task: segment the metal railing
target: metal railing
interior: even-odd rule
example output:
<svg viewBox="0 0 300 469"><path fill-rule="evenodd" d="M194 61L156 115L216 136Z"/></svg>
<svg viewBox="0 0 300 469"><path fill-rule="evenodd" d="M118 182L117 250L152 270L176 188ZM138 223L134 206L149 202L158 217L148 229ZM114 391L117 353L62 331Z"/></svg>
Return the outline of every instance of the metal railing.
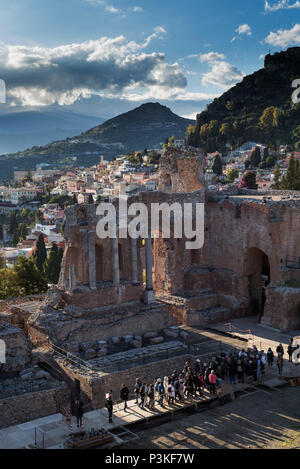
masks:
<svg viewBox="0 0 300 469"><path fill-rule="evenodd" d="M80 369L82 368L91 371L95 372L96 371L94 367L89 364L89 363L73 354L58 346L49 341L49 345L55 354L56 355L66 360Z"/></svg>

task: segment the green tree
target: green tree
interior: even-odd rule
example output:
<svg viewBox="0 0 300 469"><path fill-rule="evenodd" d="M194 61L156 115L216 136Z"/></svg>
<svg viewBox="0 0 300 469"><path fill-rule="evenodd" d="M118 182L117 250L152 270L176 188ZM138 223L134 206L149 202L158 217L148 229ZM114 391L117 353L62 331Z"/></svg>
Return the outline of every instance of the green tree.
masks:
<svg viewBox="0 0 300 469"><path fill-rule="evenodd" d="M286 175L282 178L281 187L282 189L289 190L294 190L294 189L296 181L295 175L296 177L296 165L293 155L290 159Z"/></svg>
<svg viewBox="0 0 300 469"><path fill-rule="evenodd" d="M227 174L226 181L228 183L233 183L236 178L237 178L239 173L238 170L234 169L230 169L232 170L229 170Z"/></svg>
<svg viewBox="0 0 300 469"><path fill-rule="evenodd" d="M9 234L13 235L16 230L17 230L18 224L16 211L13 211L10 216L9 225Z"/></svg>
<svg viewBox="0 0 300 469"><path fill-rule="evenodd" d="M251 154L250 159L251 165L254 167L258 167L260 162L261 162L261 157L260 148L258 147L256 147Z"/></svg>
<svg viewBox="0 0 300 469"><path fill-rule="evenodd" d="M256 182L256 173L249 171L245 173L242 179L242 183L246 189L257 189L258 186Z"/></svg>
<svg viewBox="0 0 300 469"><path fill-rule="evenodd" d="M20 296L25 296L39 293L43 292L47 290L47 282L45 277L38 269L32 258L27 258L24 256L19 256L17 262L13 268L13 269L16 274L18 289L19 287Z"/></svg>
<svg viewBox="0 0 300 469"><path fill-rule="evenodd" d="M226 104L226 108L228 111L232 111L234 109L234 105L232 101L228 100Z"/></svg>
<svg viewBox="0 0 300 469"><path fill-rule="evenodd" d="M273 128L278 126L278 117L279 113L277 107L271 106L272 107L268 107L264 110L262 115L261 115L259 123L261 127L266 129L269 130Z"/></svg>
<svg viewBox="0 0 300 469"><path fill-rule="evenodd" d="M219 129L219 125L217 120L211 120L208 126L208 132L210 136L216 137L218 134Z"/></svg>
<svg viewBox="0 0 300 469"><path fill-rule="evenodd" d="M2 254L1 252L0 255L0 269L4 269L6 266L6 260Z"/></svg>
<svg viewBox="0 0 300 469"><path fill-rule="evenodd" d="M214 162L212 168L213 172L218 175L221 175L222 173L222 161L219 155L217 155L214 160Z"/></svg>
<svg viewBox="0 0 300 469"><path fill-rule="evenodd" d="M169 142L169 146L173 146L175 140L175 136L174 135L170 137Z"/></svg>
<svg viewBox="0 0 300 469"><path fill-rule="evenodd" d="M186 136L189 136L195 132L195 125L190 124L187 128L186 131Z"/></svg>
<svg viewBox="0 0 300 469"><path fill-rule="evenodd" d="M94 204L94 200L92 194L89 194L88 200L88 204Z"/></svg>
<svg viewBox="0 0 300 469"><path fill-rule="evenodd" d="M54 243L52 247L48 256L43 265L43 270L45 275L50 283L56 284L58 283L61 266L62 257L61 255L61 251L59 251L56 244Z"/></svg>
<svg viewBox="0 0 300 469"><path fill-rule="evenodd" d="M37 267L40 272L43 272L43 265L47 257L47 253L44 241L44 236L41 234L40 234L36 245L35 258L35 262Z"/></svg>
<svg viewBox="0 0 300 469"><path fill-rule="evenodd" d="M274 189L280 189L280 177L281 179L280 169L278 165L276 165L273 173L274 177L274 181L273 186Z"/></svg>
<svg viewBox="0 0 300 469"><path fill-rule="evenodd" d="M223 123L221 126L219 131L222 136L227 137L229 136L231 132L231 128L229 123Z"/></svg>
<svg viewBox="0 0 300 469"><path fill-rule="evenodd" d="M263 161L266 161L269 156L269 152L268 147L266 147L264 148L263 157Z"/></svg>

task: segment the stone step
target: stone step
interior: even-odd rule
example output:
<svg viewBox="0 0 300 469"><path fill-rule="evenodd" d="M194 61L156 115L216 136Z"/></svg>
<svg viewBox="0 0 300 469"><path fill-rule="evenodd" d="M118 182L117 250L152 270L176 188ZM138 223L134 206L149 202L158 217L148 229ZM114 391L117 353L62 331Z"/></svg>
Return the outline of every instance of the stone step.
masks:
<svg viewBox="0 0 300 469"><path fill-rule="evenodd" d="M230 318L231 314L230 309L220 305L207 308L194 311L189 311L187 314L188 324L192 326L204 325L207 324L221 322Z"/></svg>

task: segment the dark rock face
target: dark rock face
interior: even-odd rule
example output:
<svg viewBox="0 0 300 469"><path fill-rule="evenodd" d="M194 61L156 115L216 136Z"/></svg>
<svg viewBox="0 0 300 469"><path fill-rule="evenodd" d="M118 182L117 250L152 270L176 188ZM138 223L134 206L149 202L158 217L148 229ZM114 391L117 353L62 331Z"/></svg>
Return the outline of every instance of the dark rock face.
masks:
<svg viewBox="0 0 300 469"><path fill-rule="evenodd" d="M273 55L268 54L265 58L264 67L252 74L244 77L242 81L213 101L202 113L197 115L196 132L189 137L189 144L198 147L202 147L209 152L224 149L225 144L229 142L234 146L238 146L248 141L259 141L266 143L294 144L299 139L297 130L300 122L300 106L293 103L292 98L293 89L292 84L293 80L300 78L300 47L295 47ZM263 128L260 124L260 118L267 107L276 107L278 111L278 124L270 129ZM214 120L218 121L217 131L206 138L201 138L200 133L201 127L205 124L209 125ZM223 124L229 124L228 134L223 139L219 132ZM210 146L213 148L205 148Z"/></svg>

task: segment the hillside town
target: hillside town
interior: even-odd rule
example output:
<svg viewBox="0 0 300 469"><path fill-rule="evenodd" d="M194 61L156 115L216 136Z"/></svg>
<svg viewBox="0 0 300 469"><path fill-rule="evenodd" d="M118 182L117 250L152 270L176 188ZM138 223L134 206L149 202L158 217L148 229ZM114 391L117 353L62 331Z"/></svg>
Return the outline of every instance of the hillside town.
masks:
<svg viewBox="0 0 300 469"><path fill-rule="evenodd" d="M166 147L181 149L187 145L185 137L173 137L165 141L162 150L151 150L137 151L132 155L118 155L110 161L105 160L103 156L99 154L99 163L89 168L73 166L64 170L48 168L52 165L40 165L35 169L29 169L25 171L15 170L13 182L0 186L0 215L1 221L0 240L2 247L0 252L8 266L15 264L19 255L32 256L35 252L38 238L42 233L48 254L53 244L64 249L64 238L62 232L65 208L75 203L81 204L98 203L102 201L111 201L122 195L132 196L145 191L156 191L158 186L158 166L160 157ZM277 183L286 177L290 161L300 161L300 152L293 150L287 146L280 146L277 152L269 149L263 144L252 142L247 142L239 148L227 152L225 157L218 151L205 154L204 179L209 190L222 192L231 187L247 188L243 181L249 170L255 174L254 186L248 188L266 191L276 187L276 172L274 168L278 170ZM27 216L25 229L17 241L10 227L10 221L14 212L34 214L35 223ZM253 156L258 153L258 161L253 163Z"/></svg>
<svg viewBox="0 0 300 469"><path fill-rule="evenodd" d="M95 449L99 465L119 464L137 468L146 464L203 464L203 449L213 449L214 465L224 464L223 454L218 462L216 449L300 449L300 73L300 0L264 0L253 2L198 2L111 0L26 1L2 0L0 27L0 450L30 450L32 457L45 456L48 449L60 456L58 450Z"/></svg>

